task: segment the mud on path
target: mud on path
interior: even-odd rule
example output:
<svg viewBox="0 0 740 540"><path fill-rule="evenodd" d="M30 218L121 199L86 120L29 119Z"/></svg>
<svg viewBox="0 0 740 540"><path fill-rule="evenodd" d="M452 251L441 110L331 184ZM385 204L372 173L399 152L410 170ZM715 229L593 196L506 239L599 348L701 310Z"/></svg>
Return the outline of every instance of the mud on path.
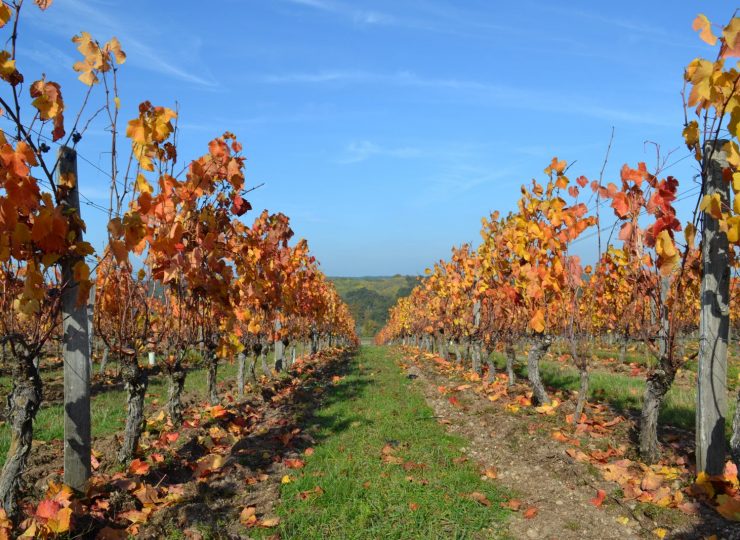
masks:
<svg viewBox="0 0 740 540"><path fill-rule="evenodd" d="M500 405L472 392L458 392L452 402L438 387L465 383L463 379L454 380L435 371L431 362L414 362L406 356L400 360L406 365L409 377L413 378L440 422L450 432L469 440L469 445L464 450L471 460L479 462L483 468L493 467L497 472L497 482L513 492L513 496L522 501L522 508L535 505L539 511L533 518L525 519L520 512L509 522L509 533L515 538L578 540L586 538L612 539L657 538L655 531L661 524L633 510L633 506L609 495L599 509L590 502L600 489L613 494L616 485L606 481L588 464L575 461L564 452L563 446L549 437L551 424L544 424L541 417L509 413ZM719 532L718 538L739 538L735 534L712 522L701 523L684 515L682 524L677 522L665 538L704 538Z"/></svg>

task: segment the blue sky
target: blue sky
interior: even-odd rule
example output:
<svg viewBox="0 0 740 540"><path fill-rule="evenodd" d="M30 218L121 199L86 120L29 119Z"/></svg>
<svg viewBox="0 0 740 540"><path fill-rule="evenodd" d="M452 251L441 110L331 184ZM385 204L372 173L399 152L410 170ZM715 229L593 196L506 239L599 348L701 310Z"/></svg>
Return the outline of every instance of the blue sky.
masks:
<svg viewBox="0 0 740 540"><path fill-rule="evenodd" d="M713 20L725 23L734 9L728 2L572 2L467 0L260 0L168 1L58 0L43 14L29 3L21 29L19 67L29 81L41 74L61 83L69 112L78 109L84 88L70 68L79 55L69 38L83 29L102 41L117 35L129 59L119 72L123 119L133 118L139 101L180 108L180 159L204 154L208 140L226 130L234 131L245 145L248 185L266 184L249 195L255 211L264 208L289 214L297 236L306 237L328 275L364 275L415 274L449 253L451 245L477 240L481 217L497 209L505 212L515 206L521 184L538 177L553 156L575 162L573 174L597 178L613 126L615 137L605 179L615 179L623 162L656 164L655 149L645 141L658 142L672 167L667 172L681 179L680 193L691 192L695 170L681 140L683 67L696 56L713 54L690 28L699 8ZM83 157L105 169L107 162L105 124L97 120L78 147ZM107 179L97 169L81 162L82 193L96 204L107 205ZM92 242L100 249L104 239L104 214L88 206L86 215ZM587 259L594 255L595 238L575 247Z"/></svg>

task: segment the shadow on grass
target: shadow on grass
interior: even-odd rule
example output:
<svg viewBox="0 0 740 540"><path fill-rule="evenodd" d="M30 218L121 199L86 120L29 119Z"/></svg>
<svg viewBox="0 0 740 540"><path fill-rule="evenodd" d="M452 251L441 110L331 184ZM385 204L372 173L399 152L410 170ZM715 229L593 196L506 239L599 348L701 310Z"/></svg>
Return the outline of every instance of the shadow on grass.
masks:
<svg viewBox="0 0 740 540"><path fill-rule="evenodd" d="M200 436L212 427L226 424L233 419L231 415L203 423L197 433L184 444L167 466L151 471L146 481L164 486L195 482L196 489L182 500L156 514L158 524L165 530L179 516L187 516L187 525L219 537L224 531L224 524L246 505L261 497L274 503L278 496L270 491L269 482L259 483L247 488L247 479L263 472L274 473L274 467L284 459L301 453L307 448L321 443L323 439L357 426L357 422L369 423L358 416L331 417L317 411L338 402L352 401L363 393L372 380L357 370L353 353L346 353L320 365L295 389L281 397L281 393L291 384L290 376L270 381L268 393L262 388L262 395L271 401L267 403L254 396L237 404L238 416L245 418L250 426L249 433L233 445L224 467L234 466L230 473L201 479L197 482L189 465L209 453ZM321 427L308 435L308 427ZM351 379L345 376L354 370L355 375ZM298 372L292 371L292 376L301 377Z"/></svg>
<svg viewBox="0 0 740 540"><path fill-rule="evenodd" d="M614 411L626 417L639 421L645 384L643 380L631 379L622 375L591 371L590 377L589 400L594 400L608 404ZM695 409L691 407L684 407L674 403L667 397L661 408L659 419L661 432L673 432L675 428L681 430L693 430L695 425ZM560 370L557 365L544 362L541 366L541 376L545 385L551 390L577 391L580 384L578 373L573 370ZM519 379L527 379L527 366L516 365L515 371ZM682 391L678 388L673 388L674 394Z"/></svg>

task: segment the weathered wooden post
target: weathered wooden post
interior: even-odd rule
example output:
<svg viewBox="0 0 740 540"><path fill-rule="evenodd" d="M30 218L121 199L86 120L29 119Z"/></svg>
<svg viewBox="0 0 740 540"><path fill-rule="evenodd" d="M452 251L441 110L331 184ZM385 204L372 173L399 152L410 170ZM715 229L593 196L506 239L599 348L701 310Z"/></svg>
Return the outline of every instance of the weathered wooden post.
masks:
<svg viewBox="0 0 740 540"><path fill-rule="evenodd" d="M94 329L93 325L94 317L94 311L96 288L94 284L90 290L87 307L87 325L89 342L88 346L89 356L90 372L93 373L93 362L94 340Z"/></svg>
<svg viewBox="0 0 740 540"><path fill-rule="evenodd" d="M91 434L89 345L87 308L85 303L78 303L78 284L74 276L73 267L84 258L74 253L64 257L61 262L63 280L65 284L62 293L63 346L64 376L64 482L75 489L82 490L90 476ZM64 212L80 214L77 174L76 151L63 145L59 150L58 185L63 185L61 201ZM82 240L82 228L78 225L70 225L70 231L75 233L77 240Z"/></svg>
<svg viewBox="0 0 740 540"><path fill-rule="evenodd" d="M718 220L705 211L702 215L702 234L701 239L702 265L700 331L696 420L696 464L697 472L703 471L711 475L717 475L723 472L726 453L725 432L725 419L727 412L727 359L729 332L729 296L730 274L728 239L726 233L720 231ZM706 144L704 151L707 160L702 196L719 194L723 206L729 203L729 186L723 179L723 169L728 168L727 155L721 149L727 141Z"/></svg>

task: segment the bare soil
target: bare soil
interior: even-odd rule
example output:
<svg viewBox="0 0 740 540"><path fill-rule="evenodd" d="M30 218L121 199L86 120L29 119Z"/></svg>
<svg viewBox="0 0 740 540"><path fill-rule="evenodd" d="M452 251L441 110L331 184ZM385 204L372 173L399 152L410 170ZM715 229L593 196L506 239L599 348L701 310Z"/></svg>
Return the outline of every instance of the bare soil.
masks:
<svg viewBox="0 0 740 540"><path fill-rule="evenodd" d="M723 520L711 508L706 508L697 516L689 516L676 511L649 510L614 496L618 486L603 479L599 471L587 463L578 462L565 453L563 445L550 437L554 420L539 415L529 416L507 412L502 405L472 392L455 393L455 403L439 391L438 387L465 383L463 379L451 380L448 374L439 373L431 362L414 362L407 355L402 362L413 362L408 369L409 377L414 379L440 422L450 432L471 441L465 451L470 458L479 462L482 469L495 468L500 483L522 501L522 509L534 505L538 510L534 518L525 518L520 511L509 525L509 532L513 538L576 540L587 538L612 539L655 538L664 530L667 538L706 538L714 534L719 539L740 539L740 527ZM599 508L590 502L601 488L609 495ZM574 408L572 404L564 403L565 412Z"/></svg>

